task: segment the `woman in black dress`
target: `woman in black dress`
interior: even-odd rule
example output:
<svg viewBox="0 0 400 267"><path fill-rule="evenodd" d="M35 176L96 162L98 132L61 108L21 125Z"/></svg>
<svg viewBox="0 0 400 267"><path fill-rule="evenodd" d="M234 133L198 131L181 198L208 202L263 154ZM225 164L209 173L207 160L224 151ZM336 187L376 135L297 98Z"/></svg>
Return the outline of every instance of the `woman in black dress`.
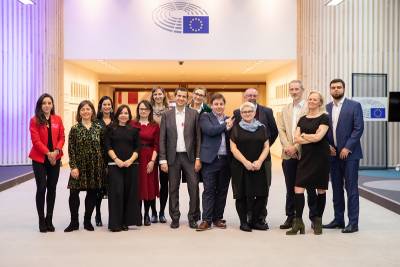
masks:
<svg viewBox="0 0 400 267"><path fill-rule="evenodd" d="M314 220L314 234L322 234L322 216L324 211L326 200L326 190L328 189L329 173L329 145L325 137L329 127L329 118L325 112L322 94L317 91L311 91L308 98L308 112L306 116L301 117L298 123L294 139L295 143L301 144L301 156L297 168L297 173L295 185L295 217L293 223L292 229L286 232L287 235L295 235L299 230L301 235L305 233L305 227L302 218L305 200L304 195L305 188L317 189L317 216Z"/></svg>
<svg viewBox="0 0 400 267"><path fill-rule="evenodd" d="M112 99L108 96L103 96L100 100L98 104L98 108L97 119L98 122L104 130L112 123L114 117L113 108L113 103ZM103 226L101 215L101 204L102 200L107 194L106 173L107 173L105 169L105 176L103 180L103 185L97 193L96 202L96 213L95 218L96 226ZM104 158L107 158L107 153L103 146L104 154Z"/></svg>
<svg viewBox="0 0 400 267"><path fill-rule="evenodd" d="M254 118L256 113L256 109L255 105L249 102L245 102L240 108L242 120L232 128L230 136L230 147L234 157L231 166L233 195L236 200L236 207L240 220L240 230L250 232L254 229L261 230L267 230L268 226L260 220L258 220L263 209L267 196L269 181L267 180L265 160L269 152L269 134L265 126ZM252 218L251 222L246 221L248 212L252 212Z"/></svg>
<svg viewBox="0 0 400 267"><path fill-rule="evenodd" d="M110 231L115 232L128 230L128 226L133 225L138 225L140 222L140 217L138 201L138 163L134 161L138 160L139 143L139 129L129 125L132 118L131 109L126 105L120 105L115 114L115 119L112 125L107 128L105 142L105 146L110 159L108 165L108 185L109 189L108 193L109 219L108 227Z"/></svg>

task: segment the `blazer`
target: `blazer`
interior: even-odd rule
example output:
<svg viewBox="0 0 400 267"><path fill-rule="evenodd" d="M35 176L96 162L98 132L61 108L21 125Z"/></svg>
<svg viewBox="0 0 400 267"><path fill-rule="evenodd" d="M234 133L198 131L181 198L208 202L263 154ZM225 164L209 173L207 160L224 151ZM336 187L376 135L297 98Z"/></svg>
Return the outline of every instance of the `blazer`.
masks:
<svg viewBox="0 0 400 267"><path fill-rule="evenodd" d="M363 133L364 127L363 114L361 104L353 100L345 98L341 108L336 129L337 146L334 145L332 120L332 116L333 102L327 103L326 108L329 114L329 129L327 135L328 141L331 146L335 147L338 155L343 148L348 148L351 152L346 160L357 160L363 158L362 150L360 140Z"/></svg>
<svg viewBox="0 0 400 267"><path fill-rule="evenodd" d="M301 146L298 144L294 144L293 139L294 139L292 126L293 104L294 103L290 103L282 108L281 112L277 113L277 124L279 135L280 140L282 145L282 159L286 160L291 158L284 151L285 148L290 145L295 145L298 151L299 157L301 152ZM307 109L307 105L305 102L298 115L297 122L302 116L306 115Z"/></svg>
<svg viewBox="0 0 400 267"><path fill-rule="evenodd" d="M200 117L199 123L202 135L200 151L200 158L202 162L207 163L212 163L218 155L218 151L221 145L222 139L222 134L225 133L225 140L226 144L227 156L230 156L230 150L229 133L226 129L226 122L220 124L216 116L212 113L203 113ZM228 118L226 115L224 119Z"/></svg>
<svg viewBox="0 0 400 267"><path fill-rule="evenodd" d="M45 161L46 155L49 151L48 146L48 131L46 125L42 125L38 123L35 116L30 119L30 132L31 136L32 146L29 156L32 160L42 163ZM57 115L51 115L50 117L52 132L52 138L53 146L54 150L58 149L59 153L57 157L57 160L61 158L63 154L62 150L65 140L64 128L61 117Z"/></svg>
<svg viewBox="0 0 400 267"><path fill-rule="evenodd" d="M266 126L267 130L267 132L270 134L269 143L270 148L278 137L278 131L276 122L273 115L273 110L270 108L257 104L256 116L256 118L258 114L258 120ZM240 111L241 110L237 109L234 111L235 123L235 124L239 123L241 119ZM271 153L269 153L266 159L268 161L272 160L271 159Z"/></svg>
<svg viewBox="0 0 400 267"><path fill-rule="evenodd" d="M176 156L177 134L175 108L172 108L162 114L161 122L160 127L160 142L159 161L167 160L168 165L172 165L175 161ZM198 112L185 106L184 139L185 145L188 158L191 162L194 162L196 158L200 158L200 147L201 139L200 128L198 122Z"/></svg>

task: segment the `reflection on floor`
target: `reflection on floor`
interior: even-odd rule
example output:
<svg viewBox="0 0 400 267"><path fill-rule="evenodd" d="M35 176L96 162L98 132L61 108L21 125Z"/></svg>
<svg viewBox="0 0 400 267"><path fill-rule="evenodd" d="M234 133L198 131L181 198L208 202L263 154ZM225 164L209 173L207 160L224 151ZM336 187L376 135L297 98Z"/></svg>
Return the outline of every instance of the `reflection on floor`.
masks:
<svg viewBox="0 0 400 267"><path fill-rule="evenodd" d="M389 169L387 170L363 170L359 172L359 187L360 195L375 203L384 207L400 215L400 172L393 169Z"/></svg>

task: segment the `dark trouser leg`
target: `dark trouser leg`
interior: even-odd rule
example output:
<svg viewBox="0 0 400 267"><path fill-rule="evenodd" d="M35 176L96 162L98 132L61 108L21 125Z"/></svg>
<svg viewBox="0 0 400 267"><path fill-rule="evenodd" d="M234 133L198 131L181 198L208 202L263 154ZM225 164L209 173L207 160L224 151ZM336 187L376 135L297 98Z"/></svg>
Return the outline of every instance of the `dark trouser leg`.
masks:
<svg viewBox="0 0 400 267"><path fill-rule="evenodd" d="M46 218L51 221L51 220L53 213L55 203L56 193L56 188L58 181L59 177L60 165L60 161L59 159L54 167L50 164L46 164L47 176L47 193L46 197L47 213Z"/></svg>
<svg viewBox="0 0 400 267"><path fill-rule="evenodd" d="M215 201L216 181L216 176L215 178L216 173L213 168L212 164L208 164L204 163L202 167L203 186L204 188L202 195L202 205L203 211L202 216L202 220L211 223L213 219L213 214ZM215 161L214 164L216 164Z"/></svg>
<svg viewBox="0 0 400 267"><path fill-rule="evenodd" d="M111 230L116 230L121 229L122 224L123 208L124 203L123 202L123 170L117 166L109 166L108 173L109 177L108 182L109 180L109 192L108 197L109 215L109 219L108 228Z"/></svg>
<svg viewBox="0 0 400 267"><path fill-rule="evenodd" d="M96 218L102 219L101 218L101 205L104 194L103 196L103 190L101 189L99 189L96 194L96 206L95 204L96 210Z"/></svg>
<svg viewBox="0 0 400 267"><path fill-rule="evenodd" d="M236 208L240 221L241 224L247 224L247 201L246 197L242 197L244 198L236 199L235 203L236 207Z"/></svg>
<svg viewBox="0 0 400 267"><path fill-rule="evenodd" d="M347 194L347 198L348 204L347 203L348 210L349 224L351 225L358 226L359 216L359 199L358 182L358 178L359 160L350 160L345 162L345 186Z"/></svg>
<svg viewBox="0 0 400 267"><path fill-rule="evenodd" d="M46 189L46 169L44 164L34 161L32 161L32 167L34 172L37 189L36 190L36 206L39 219L40 220L44 222L45 215L44 214L45 197Z"/></svg>
<svg viewBox="0 0 400 267"><path fill-rule="evenodd" d="M296 173L298 160L294 159L290 159L286 160L282 160L282 167L285 178L286 190L286 199L285 208L286 216L290 217L294 217L295 211L294 205L295 199L295 194L294 189L295 185Z"/></svg>
<svg viewBox="0 0 400 267"><path fill-rule="evenodd" d="M123 201L124 201L123 206L123 211L122 222L124 226L137 225L140 223L140 214L138 202L139 201L138 194L138 172L139 164L132 164L129 168L124 168L123 175L123 194L124 192Z"/></svg>
<svg viewBox="0 0 400 267"><path fill-rule="evenodd" d="M196 221L200 219L199 200L199 177L194 171L194 162L190 162L188 158L186 153L180 153L179 158L180 156L181 160L182 168L184 172L187 179L187 186L189 197L189 207L188 218L189 222L192 221Z"/></svg>
<svg viewBox="0 0 400 267"><path fill-rule="evenodd" d="M222 159L220 159L218 164L219 170L218 175L217 173L216 188L216 192L213 217L213 221L223 219L224 211L226 204L226 200L228 192L230 180L230 169L229 164L226 158Z"/></svg>
<svg viewBox="0 0 400 267"><path fill-rule="evenodd" d="M263 217L261 215L265 207L266 197L262 197L259 196L255 197L254 197L251 202L252 202L252 209L253 217L254 219ZM256 223L256 221L253 221L253 223Z"/></svg>
<svg viewBox="0 0 400 267"><path fill-rule="evenodd" d="M335 221L339 224L344 224L344 213L345 209L344 190L344 165L343 161L335 157L333 161L331 161L331 180L333 195L334 213L334 217Z"/></svg>
<svg viewBox="0 0 400 267"><path fill-rule="evenodd" d="M168 165L168 175L169 197L169 212L171 219L175 221L179 221L180 217L179 204L179 194L181 167L180 159L178 157L179 152L178 154L177 152L177 156L173 165Z"/></svg>
<svg viewBox="0 0 400 267"><path fill-rule="evenodd" d="M160 184L160 214L163 215L164 215L164 213L166 205L168 198L168 173L162 172L160 168L159 172Z"/></svg>
<svg viewBox="0 0 400 267"><path fill-rule="evenodd" d="M70 211L71 215L71 223L76 224L78 224L79 221L78 214L80 204L79 193L81 191L74 189L70 189L69 204Z"/></svg>
<svg viewBox="0 0 400 267"><path fill-rule="evenodd" d="M88 189L86 194L85 201L85 210L84 221L88 223L91 223L91 218L94 208L95 208L97 191L96 189Z"/></svg>
<svg viewBox="0 0 400 267"><path fill-rule="evenodd" d="M261 213L260 217L259 217L262 222L266 222L266 218L268 213L267 208L269 192L271 181L271 161L267 161L265 162L266 166L266 173L268 184L265 201L264 204L264 208Z"/></svg>
<svg viewBox="0 0 400 267"><path fill-rule="evenodd" d="M304 207L305 203L304 193L296 193L295 196L295 216L298 218L302 218L303 212Z"/></svg>
<svg viewBox="0 0 400 267"><path fill-rule="evenodd" d="M317 217L318 217L322 218L324 211L326 203L326 193L322 193L324 194L318 194L317 197L316 205L317 207Z"/></svg>

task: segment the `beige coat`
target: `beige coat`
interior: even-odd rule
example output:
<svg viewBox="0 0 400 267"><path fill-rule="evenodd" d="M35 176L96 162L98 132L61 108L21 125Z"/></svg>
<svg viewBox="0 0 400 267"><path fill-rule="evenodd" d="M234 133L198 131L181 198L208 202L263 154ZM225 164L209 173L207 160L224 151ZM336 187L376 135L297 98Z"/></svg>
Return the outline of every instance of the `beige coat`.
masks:
<svg viewBox="0 0 400 267"><path fill-rule="evenodd" d="M277 114L277 124L278 128L279 136L282 146L282 159L290 159L290 155L289 157L286 153L285 155L284 149L290 145L294 145L293 141L292 120L293 103L291 103L283 107L282 111ZM297 122L302 116L306 115L307 109L307 105L308 104L304 103L303 107L300 111ZM298 151L298 156L300 157L301 150L301 146L297 144L295 145Z"/></svg>

